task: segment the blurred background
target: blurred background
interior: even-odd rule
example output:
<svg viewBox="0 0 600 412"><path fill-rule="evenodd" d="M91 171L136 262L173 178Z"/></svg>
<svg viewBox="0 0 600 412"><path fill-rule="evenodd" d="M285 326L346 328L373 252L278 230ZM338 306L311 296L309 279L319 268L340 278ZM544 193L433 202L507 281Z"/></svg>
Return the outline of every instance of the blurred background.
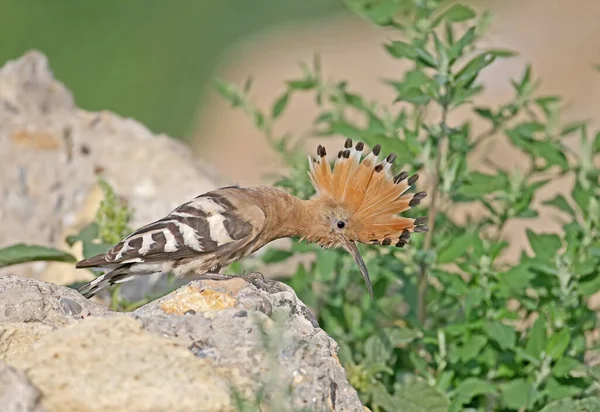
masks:
<svg viewBox="0 0 600 412"><path fill-rule="evenodd" d="M241 184L258 184L265 173L278 165L263 138L251 127L250 120L242 112L233 110L214 92L213 81L216 76L239 84L252 76L257 104L266 106L281 92L284 80L299 76L299 61L310 61L314 52L321 53L325 72L333 78L349 80L352 87L376 99L392 92L380 83L381 74L397 76L402 68L375 45L386 40L386 33L351 15L340 0L261 0L183 1L133 0L125 2L3 0L0 15L0 63L20 56L34 47L47 55L56 78L71 90L79 107L93 111L106 109L126 117L132 117L146 125L155 133L164 133L190 143L199 157L219 168L226 177ZM521 53L519 58L497 63L484 73L488 100L494 101L504 98L509 91L507 79L518 74L525 63L532 63L536 74L544 80L542 92L562 94L569 105L567 115L573 118L594 118L600 95L600 76L591 67L600 61L599 35L600 3L594 0L503 0L471 2L472 6L493 11L495 18L489 34L489 43L495 46L518 49ZM282 125L293 132L305 131L312 115L308 102L293 101ZM240 159L245 159L244 168L239 169ZM256 168L248 168L248 160L255 164Z"/></svg>
<svg viewBox="0 0 600 412"><path fill-rule="evenodd" d="M260 0L184 1L132 0L127 2L3 0L0 15L0 62L18 58L29 49L37 49L47 55L55 77L71 90L78 106L89 111L109 110L144 123L153 133L162 133L184 141L192 147L194 156L216 168L227 182L254 185L265 182L265 176L282 166L280 161L245 113L231 108L214 90L215 77L242 85L249 76L253 79L253 98L258 106L266 108L282 93L284 80L300 77L300 61L310 62L315 53L320 53L326 77L349 80L351 88L370 98L387 101L393 100L392 90L381 83L383 77L400 77L403 67L386 55L381 45L387 38L387 33L352 15L339 0ZM541 92L563 96L567 105L564 120L592 119L591 130L598 127L597 104L600 99L600 75L593 67L600 62L599 37L600 2L592 0L503 0L471 2L473 7L491 10L495 17L487 38L488 45L518 50L521 56L493 64L481 78L488 88L480 102L493 104L510 97L509 78L518 76L526 63L532 63L535 75L543 80ZM311 100L293 99L275 133L289 132L305 136L315 113ZM497 164L514 168L521 160L514 150L491 139L482 152L493 153ZM553 215L543 215L531 226L560 228ZM543 190L548 193L564 190L567 182L556 182ZM307 149L314 150L314 140L307 139ZM525 240L521 229L515 236Z"/></svg>

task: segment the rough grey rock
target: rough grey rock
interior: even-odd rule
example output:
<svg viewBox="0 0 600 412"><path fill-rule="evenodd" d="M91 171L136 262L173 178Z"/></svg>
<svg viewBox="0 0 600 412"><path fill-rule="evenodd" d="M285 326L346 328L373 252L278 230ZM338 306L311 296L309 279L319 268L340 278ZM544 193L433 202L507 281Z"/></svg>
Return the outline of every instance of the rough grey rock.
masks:
<svg viewBox="0 0 600 412"><path fill-rule="evenodd" d="M43 412L46 410L40 405L41 393L27 378L24 373L7 364L0 362L0 407L2 412Z"/></svg>
<svg viewBox="0 0 600 412"><path fill-rule="evenodd" d="M204 192L229 183L221 181L214 171L195 160L188 146L164 135L153 135L146 127L131 119L126 119L105 111L97 113L89 112L77 108L72 95L63 85L54 79L45 56L33 50L17 60L8 62L0 70L0 228L0 247L20 242L48 245L65 248L64 237L92 221L101 196L96 184L98 170L135 211L132 226L137 227L161 217L182 203ZM71 265L38 263L9 268L11 273L27 275L56 283L67 284L86 276L87 271L75 271ZM140 286L147 278L125 286L123 290L133 299L139 298L146 289ZM5 269L0 269L0 274L9 272Z"/></svg>
<svg viewBox="0 0 600 412"><path fill-rule="evenodd" d="M29 278L3 274L0 278L0 325L9 322L38 323L50 326L54 328L64 326L75 321L91 315L96 316L106 315L110 312L107 308L84 298L81 294L72 289L58 285L42 282Z"/></svg>
<svg viewBox="0 0 600 412"><path fill-rule="evenodd" d="M276 281L255 278L246 280L239 278L223 281L195 281L164 297L127 314L113 312L85 299L72 289L14 276L0 277L0 351L8 362L25 371L27 376L42 392L42 404L50 410L97 411L122 409L125 404L128 411L168 410L173 411L236 411L232 397L238 396L251 403L260 400L265 409L282 412L296 410L327 411L364 411L358 396L349 383L336 355L338 346L318 325L314 316L289 287ZM27 353L1 350L15 336L26 336L20 340ZM20 303L16 296L26 297ZM32 329L32 323L43 327ZM2 328L13 333L1 333Z"/></svg>

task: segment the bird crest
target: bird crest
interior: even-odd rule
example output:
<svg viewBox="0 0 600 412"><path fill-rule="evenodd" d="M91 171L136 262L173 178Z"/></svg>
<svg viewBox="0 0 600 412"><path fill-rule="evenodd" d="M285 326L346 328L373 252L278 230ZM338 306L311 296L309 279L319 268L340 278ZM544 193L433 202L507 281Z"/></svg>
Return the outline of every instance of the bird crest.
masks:
<svg viewBox="0 0 600 412"><path fill-rule="evenodd" d="M343 150L339 151L333 169L328 161L325 148L319 144L316 158L309 157L309 175L316 192L316 197L339 204L345 208L352 222L352 234L356 241L372 244L391 245L402 247L407 243L411 232L424 232L428 230L426 216L415 219L397 215L417 205L426 196L426 192L405 193L418 179L417 173L409 177L405 170L394 176L390 170L397 156L393 152L379 162L381 146L377 144L363 159L363 154L365 147L363 142L358 142L354 147L351 139L347 139Z"/></svg>

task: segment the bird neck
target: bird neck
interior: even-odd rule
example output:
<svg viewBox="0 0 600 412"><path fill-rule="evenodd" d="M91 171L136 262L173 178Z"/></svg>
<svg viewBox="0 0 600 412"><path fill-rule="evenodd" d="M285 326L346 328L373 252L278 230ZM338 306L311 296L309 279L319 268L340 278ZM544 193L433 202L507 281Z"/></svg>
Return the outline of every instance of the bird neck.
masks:
<svg viewBox="0 0 600 412"><path fill-rule="evenodd" d="M263 209L267 217L264 234L266 242L287 237L298 237L307 239L309 241L317 236L315 224L320 220L316 199L303 200L282 190L276 189L269 187L262 187L260 196Z"/></svg>

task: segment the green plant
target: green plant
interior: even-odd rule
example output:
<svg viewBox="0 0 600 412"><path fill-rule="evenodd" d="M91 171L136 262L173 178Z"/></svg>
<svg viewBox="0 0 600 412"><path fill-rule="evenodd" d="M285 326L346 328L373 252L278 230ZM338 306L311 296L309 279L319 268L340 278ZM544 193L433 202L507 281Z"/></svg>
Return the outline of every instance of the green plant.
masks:
<svg viewBox="0 0 600 412"><path fill-rule="evenodd" d="M289 134L276 136L273 127L296 93L312 93L318 110L311 133L318 136L345 136L396 152L404 170L424 173L428 181L430 230L425 237L415 236L407 249L365 247L361 249L372 275L376 298L372 304L364 290L357 269L345 251L334 253L298 242L288 250L269 251L264 258L267 263L283 261L295 254L312 254L315 260L307 267L299 265L294 276L286 280L318 315L320 324L340 343L340 358L363 401L374 411L462 410L483 411L506 411L573 410L574 405L596 404L597 373L583 358L590 348L588 337L597 326L596 314L585 303L600 287L600 192L594 160L600 151L600 132L591 137L585 123L562 124L560 117L561 99L557 96L539 96L531 68L526 66L520 79L511 81L514 97L492 108L476 104L484 86L477 81L480 73L497 59L512 57L513 51L479 48L479 41L492 20L487 12L478 17L471 7L434 0L393 1L347 0L348 7L372 23L387 29L392 40L383 45L391 58L411 63L400 79L385 80L397 96L393 102L378 102L352 91L347 81L326 81L318 58L302 67L303 77L285 82L285 90L268 111L255 107L250 98L250 81L242 88L221 81L217 84L221 94L235 106L244 109L290 166L290 172L275 184L299 196L312 195L303 150L296 150L300 141ZM529 247L514 264L502 258L509 244L505 239L507 223L537 218L539 209L533 201L540 189L555 178L569 176L575 184L569 196L557 195L544 203L562 212L563 232L556 234L527 231ZM505 170L490 159L487 173L472 169L469 159L476 148L491 140L505 138L529 159L519 170ZM469 122L451 122L451 115L458 107L489 124L486 131L475 135ZM486 213L460 224L450 214L459 205L480 205ZM578 134L579 150L568 147L563 138Z"/></svg>
<svg viewBox="0 0 600 412"><path fill-rule="evenodd" d="M83 257L87 258L107 252L112 246L118 243L133 231L129 225L133 212L123 200L119 199L111 186L103 177L99 175L98 183L103 193L103 198L100 204L94 220L80 230L78 234L67 237L66 241L71 246L78 242L82 243ZM173 277L168 273L170 282L167 289L155 295L149 295L135 302L130 301L119 294L120 285L113 286L110 290L110 309L117 311L131 311L174 290L172 283ZM80 287L81 283L68 286L73 287Z"/></svg>

